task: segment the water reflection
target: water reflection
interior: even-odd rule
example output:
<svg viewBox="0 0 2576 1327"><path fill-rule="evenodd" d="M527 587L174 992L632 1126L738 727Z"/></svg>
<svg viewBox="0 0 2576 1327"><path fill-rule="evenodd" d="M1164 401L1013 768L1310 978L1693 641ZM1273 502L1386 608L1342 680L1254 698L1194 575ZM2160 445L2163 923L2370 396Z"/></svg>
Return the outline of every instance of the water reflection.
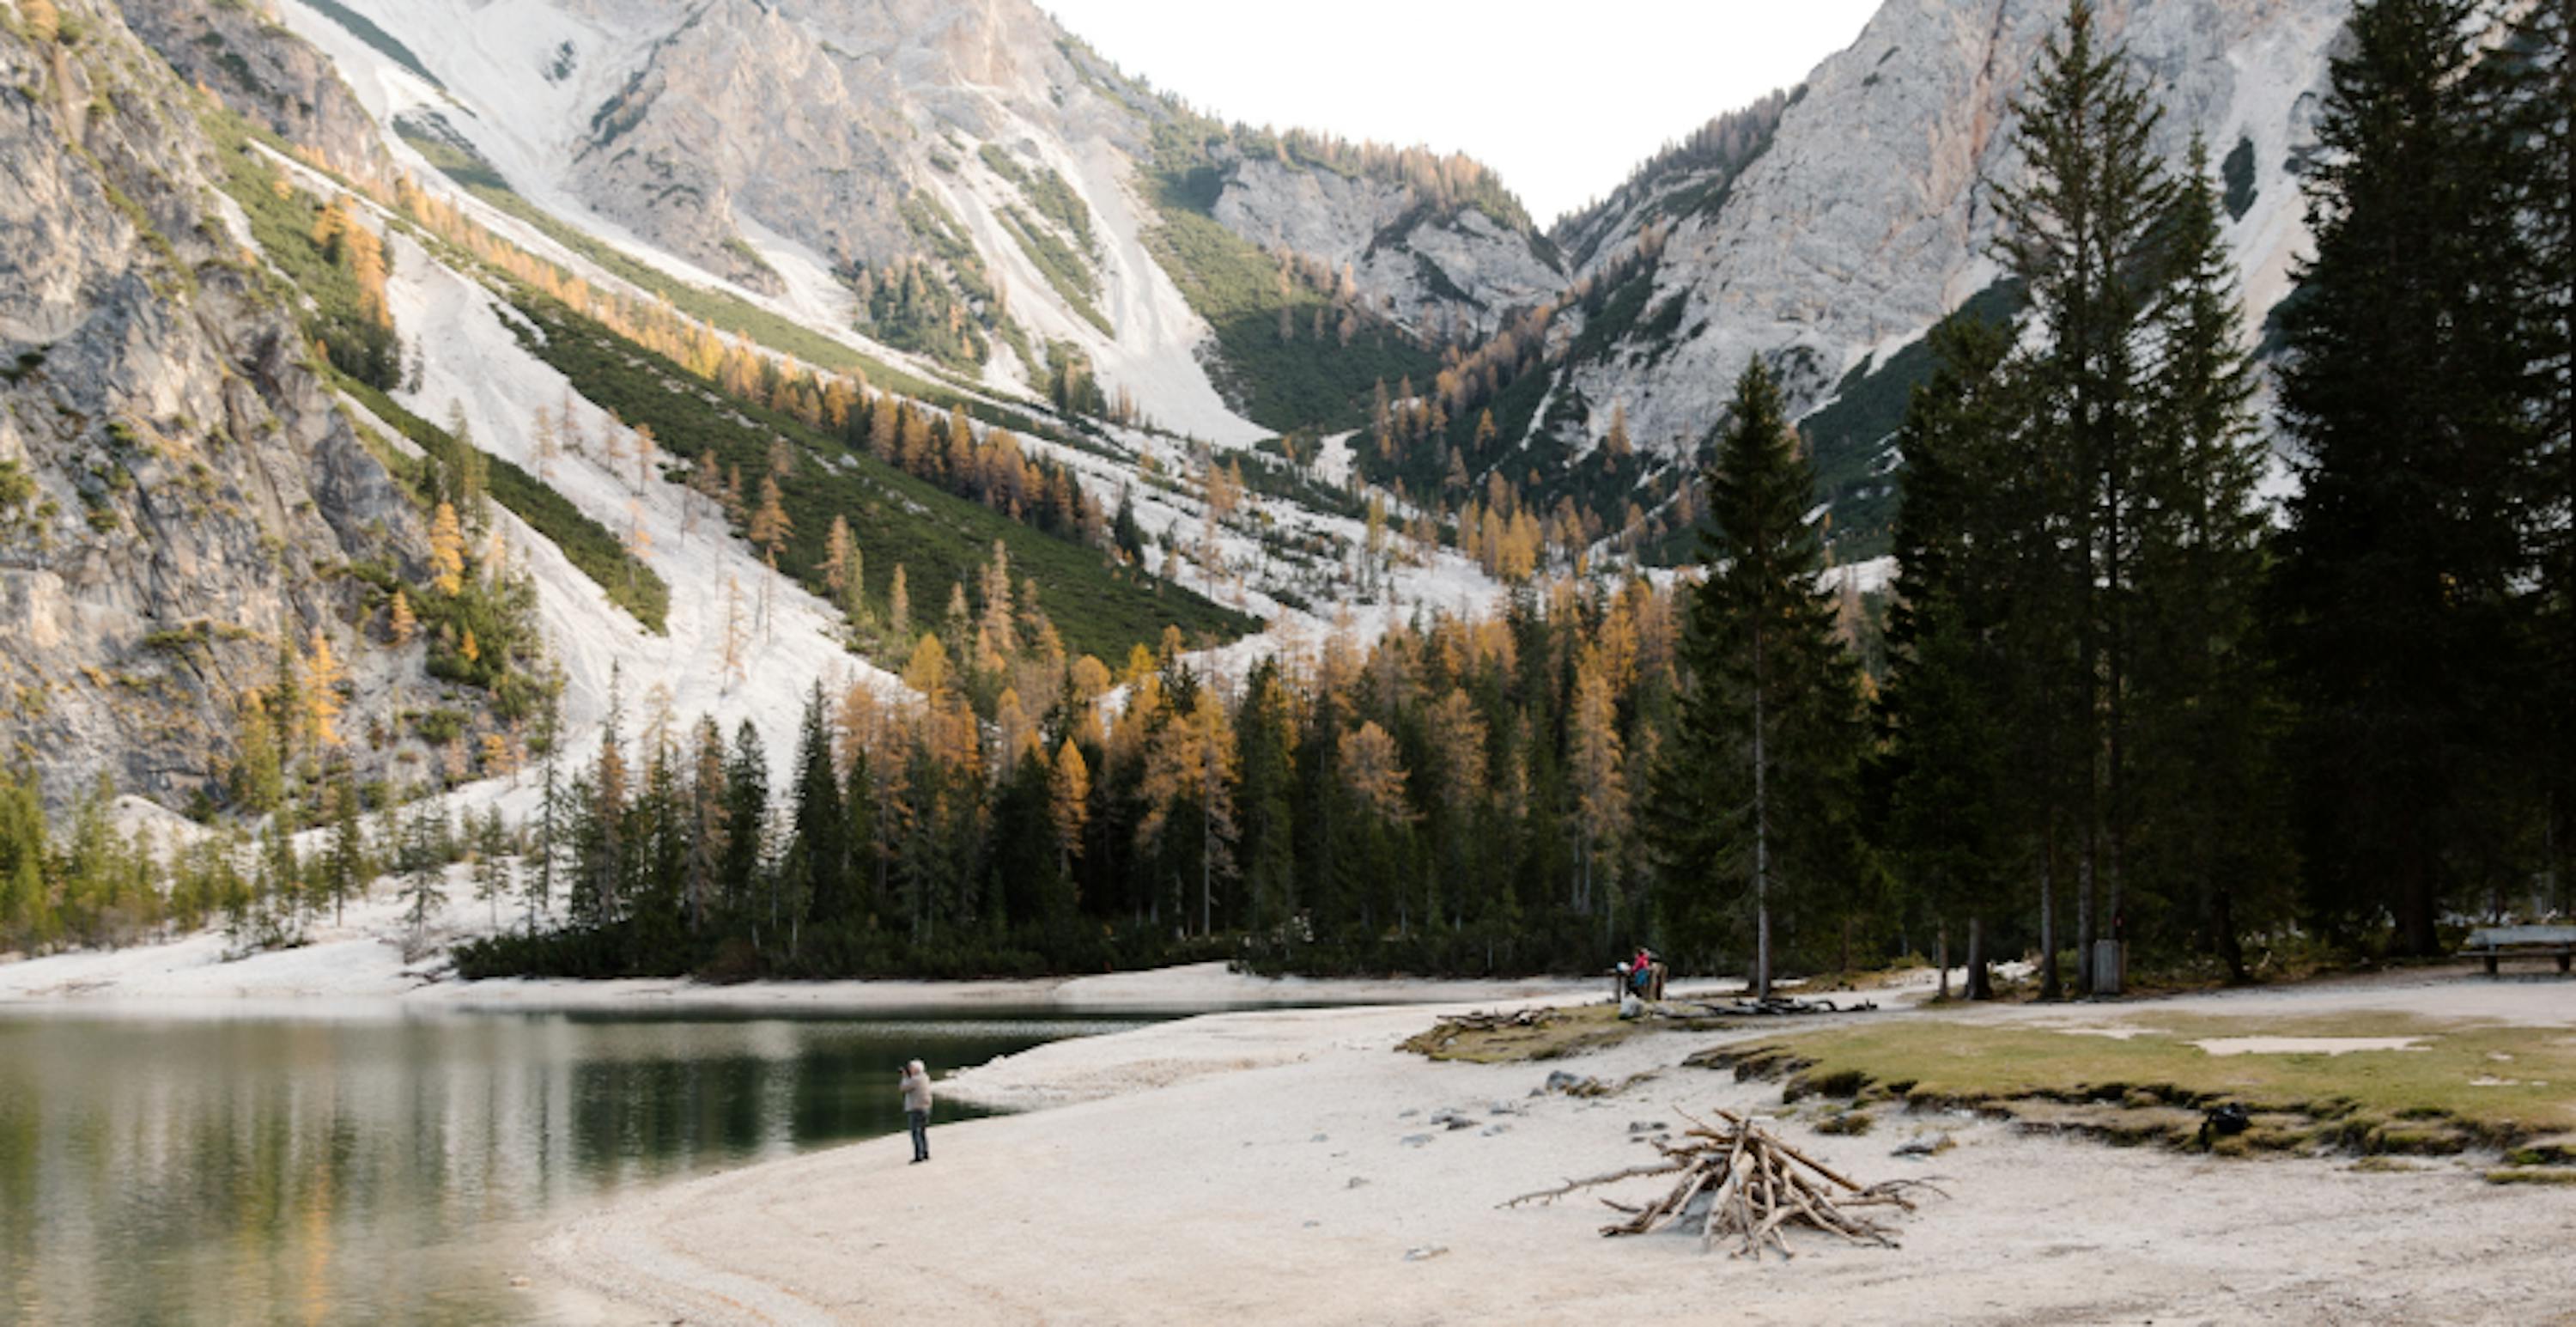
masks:
<svg viewBox="0 0 2576 1327"><path fill-rule="evenodd" d="M1013 1016L854 1020L724 1017L611 1017L553 1014L450 1014L322 1021L274 1018L184 1019L0 1013L0 1308L19 1323L483 1322L543 1318L548 1310L508 1283L529 1268L527 1246L572 1208L620 1187L901 1129L896 1068L916 1054L939 1068L972 1063L1051 1039L1130 1028L1134 1021Z"/></svg>

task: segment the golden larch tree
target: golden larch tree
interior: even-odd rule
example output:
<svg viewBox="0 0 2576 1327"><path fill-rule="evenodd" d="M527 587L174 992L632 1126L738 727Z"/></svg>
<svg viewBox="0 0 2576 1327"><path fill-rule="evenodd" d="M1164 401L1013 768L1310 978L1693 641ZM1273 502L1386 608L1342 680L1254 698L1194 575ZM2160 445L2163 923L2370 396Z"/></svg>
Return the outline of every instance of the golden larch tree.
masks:
<svg viewBox="0 0 2576 1327"><path fill-rule="evenodd" d="M465 541L459 520L453 506L443 500L435 509L430 534L430 563L434 585L441 593L452 596L462 592L463 582Z"/></svg>
<svg viewBox="0 0 2576 1327"><path fill-rule="evenodd" d="M335 724L343 709L339 687L346 679L345 669L338 661L323 630L317 626L312 632L305 655L302 682L298 693L303 705L306 733L316 745L336 747L342 743Z"/></svg>
<svg viewBox="0 0 2576 1327"><path fill-rule="evenodd" d="M403 589L397 587L392 598L388 616L388 631L392 644L398 648L407 646L417 632L418 626L417 618Z"/></svg>

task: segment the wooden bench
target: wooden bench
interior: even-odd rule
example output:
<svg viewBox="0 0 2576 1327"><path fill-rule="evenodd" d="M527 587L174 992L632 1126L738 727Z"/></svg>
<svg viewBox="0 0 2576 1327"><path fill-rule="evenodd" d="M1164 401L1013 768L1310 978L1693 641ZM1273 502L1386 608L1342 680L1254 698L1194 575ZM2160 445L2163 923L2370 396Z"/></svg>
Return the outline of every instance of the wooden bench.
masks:
<svg viewBox="0 0 2576 1327"><path fill-rule="evenodd" d="M2576 961L2576 926L2521 925L2482 928L2472 932L2463 943L2462 954L2481 957L2486 975L2497 976L2500 960L2506 958L2549 957L2554 959L2559 973L2568 975Z"/></svg>

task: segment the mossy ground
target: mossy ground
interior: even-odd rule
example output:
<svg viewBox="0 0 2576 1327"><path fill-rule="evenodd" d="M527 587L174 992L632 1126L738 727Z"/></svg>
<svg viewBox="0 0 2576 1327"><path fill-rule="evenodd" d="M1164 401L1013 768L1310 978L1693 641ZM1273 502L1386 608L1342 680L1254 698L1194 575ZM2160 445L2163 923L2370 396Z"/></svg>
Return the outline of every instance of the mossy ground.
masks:
<svg viewBox="0 0 2576 1327"><path fill-rule="evenodd" d="M2449 1155L2475 1148L2511 1149L2510 1158L2541 1166L2561 1158L2560 1137L2576 1127L2576 1039L2562 1030L2447 1023L2380 1014L2317 1018L2167 1017L2127 1024L2136 1034L2120 1039L2038 1026L2000 1027L1926 1018L1892 1019L1773 1037L1692 1057L1700 1066L1733 1068L1742 1077L1783 1077L1788 1098L1816 1095L1876 1103L1975 1108L2037 1130L2078 1132L2117 1142L2199 1147L2223 1154L2324 1150L2381 1154ZM2250 1036L2296 1038L2415 1038L2412 1049L2215 1055L2195 1042ZM2252 1118L2240 1134L2216 1137L2201 1130L2203 1111L2228 1102L2245 1107Z"/></svg>
<svg viewBox="0 0 2576 1327"><path fill-rule="evenodd" d="M1604 1049L1653 1030L1710 1030L1733 1025L1716 1019L1670 1018L1619 1019L1617 1007L1605 1002L1542 1010L1532 1025L1477 1028L1456 1020L1446 1020L1401 1044L1400 1049L1438 1060L1493 1064L1557 1059Z"/></svg>

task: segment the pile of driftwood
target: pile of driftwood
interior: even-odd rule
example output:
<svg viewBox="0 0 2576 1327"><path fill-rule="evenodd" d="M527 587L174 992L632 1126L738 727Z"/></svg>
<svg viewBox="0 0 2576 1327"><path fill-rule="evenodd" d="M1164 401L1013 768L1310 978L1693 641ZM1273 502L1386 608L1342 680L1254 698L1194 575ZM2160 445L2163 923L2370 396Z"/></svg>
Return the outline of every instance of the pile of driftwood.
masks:
<svg viewBox="0 0 2576 1327"><path fill-rule="evenodd" d="M1535 1028L1543 1026L1559 1012L1554 1008L1532 1007L1509 1012L1497 1011L1471 1012L1443 1020L1454 1031L1490 1031L1508 1027Z"/></svg>
<svg viewBox="0 0 2576 1327"><path fill-rule="evenodd" d="M1913 1191L1942 1192L1922 1180L1897 1180L1864 1187L1818 1163L1755 1122L1721 1109L1715 1112L1725 1127L1713 1127L1685 1114L1692 1124L1679 1144L1656 1142L1664 1161L1580 1180L1508 1200L1503 1206L1552 1201L1578 1191L1642 1176L1674 1174L1680 1178L1662 1199L1639 1207L1602 1198L1604 1204L1629 1216L1601 1229L1604 1236L1645 1234L1672 1225L1701 1234L1703 1250L1732 1240L1731 1256L1759 1258L1767 1246L1791 1258L1783 1227L1801 1225L1859 1243L1896 1247L1895 1230L1867 1213L1878 1208L1914 1212Z"/></svg>
<svg viewBox="0 0 2576 1327"><path fill-rule="evenodd" d="M1827 998L1799 999L1774 996L1756 1000L1675 1002L1666 1008L1680 1007L1695 1015L1734 1017L1775 1017L1866 1012L1876 1011L1878 1005L1864 999L1842 1004Z"/></svg>

